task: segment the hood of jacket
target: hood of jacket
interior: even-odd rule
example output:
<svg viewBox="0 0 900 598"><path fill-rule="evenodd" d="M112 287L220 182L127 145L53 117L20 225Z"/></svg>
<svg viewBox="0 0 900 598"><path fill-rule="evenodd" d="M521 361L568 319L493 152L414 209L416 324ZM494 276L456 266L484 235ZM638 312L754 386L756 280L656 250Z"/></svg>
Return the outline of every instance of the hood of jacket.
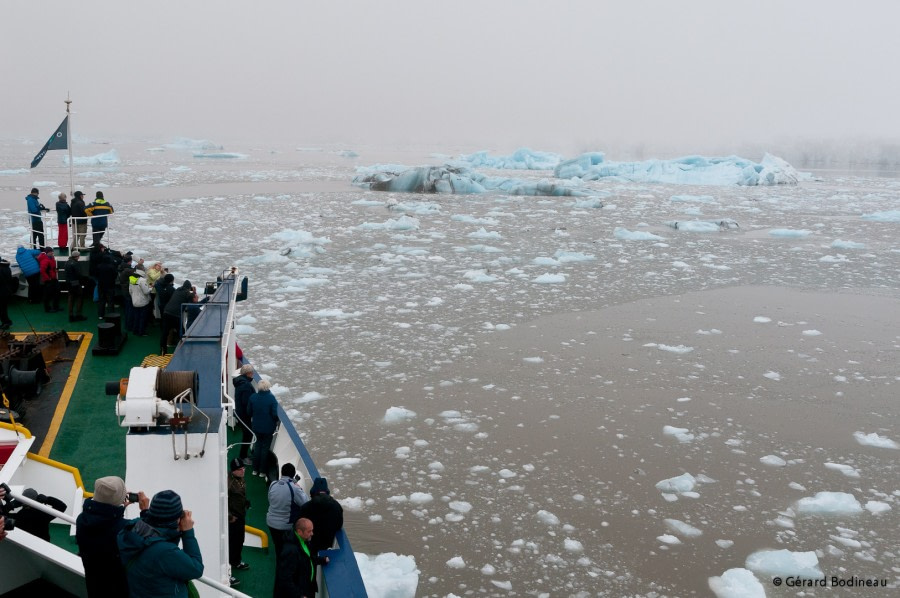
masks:
<svg viewBox="0 0 900 598"><path fill-rule="evenodd" d="M160 542L177 542L181 534L176 528L157 528L151 526L141 519L136 519L126 525L120 534L118 542L121 558L126 563L136 558L149 547Z"/></svg>

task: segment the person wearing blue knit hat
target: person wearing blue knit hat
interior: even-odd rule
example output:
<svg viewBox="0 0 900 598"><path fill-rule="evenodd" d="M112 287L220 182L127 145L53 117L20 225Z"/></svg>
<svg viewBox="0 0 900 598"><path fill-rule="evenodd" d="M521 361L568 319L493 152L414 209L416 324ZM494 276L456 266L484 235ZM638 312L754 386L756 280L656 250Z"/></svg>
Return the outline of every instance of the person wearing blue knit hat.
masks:
<svg viewBox="0 0 900 598"><path fill-rule="evenodd" d="M147 510L141 513L141 517L132 521L119 533L118 544L122 561L126 568L131 598L151 598L159 596L172 596L178 598L187 598L189 581L199 578L203 572L202 557L193 527L194 523L190 511L183 509L180 496L172 490L164 490L154 495Z"/></svg>

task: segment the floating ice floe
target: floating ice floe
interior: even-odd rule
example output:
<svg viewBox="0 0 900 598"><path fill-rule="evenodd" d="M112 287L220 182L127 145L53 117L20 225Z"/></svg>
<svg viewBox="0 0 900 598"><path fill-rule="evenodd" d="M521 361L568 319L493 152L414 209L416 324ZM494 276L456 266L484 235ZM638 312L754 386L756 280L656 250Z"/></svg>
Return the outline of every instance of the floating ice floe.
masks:
<svg viewBox="0 0 900 598"><path fill-rule="evenodd" d="M773 455L767 455L760 458L760 462L766 465L777 467L783 467L787 464L785 460L777 456Z"/></svg>
<svg viewBox="0 0 900 598"><path fill-rule="evenodd" d="M768 232L770 236L782 238L804 238L812 234L812 231L804 229L793 229L780 228L776 229L772 229Z"/></svg>
<svg viewBox="0 0 900 598"><path fill-rule="evenodd" d="M880 222L900 222L900 210L891 210L889 211L882 211L868 214L864 214L860 217L865 220Z"/></svg>
<svg viewBox="0 0 900 598"><path fill-rule="evenodd" d="M740 228L734 220L722 220L710 221L692 220L690 221L667 221L665 224L671 228L681 231L688 232L707 233L724 231L733 228Z"/></svg>
<svg viewBox="0 0 900 598"><path fill-rule="evenodd" d="M616 227L614 230L614 235L617 239L633 241L659 241L666 240L662 237L645 231L631 231L622 227Z"/></svg>
<svg viewBox="0 0 900 598"><path fill-rule="evenodd" d="M881 436L875 432L867 434L858 431L853 433L853 436L859 444L866 446L891 449L900 450L900 445L896 442L886 437Z"/></svg>
<svg viewBox="0 0 900 598"><path fill-rule="evenodd" d="M180 150L219 150L223 149L223 146L208 140L200 140L181 137L175 139L172 143L163 145L164 148Z"/></svg>
<svg viewBox="0 0 900 598"><path fill-rule="evenodd" d="M763 550L755 552L748 556L745 562L746 568L766 576L794 576L809 579L821 579L825 576L818 565L818 558L815 552L811 551L805 552L795 552L783 549L781 550Z"/></svg>
<svg viewBox="0 0 900 598"><path fill-rule="evenodd" d="M863 243L849 241L845 241L838 239L831 243L830 247L836 249L865 249L866 245Z"/></svg>
<svg viewBox="0 0 900 598"><path fill-rule="evenodd" d="M864 508L874 515L877 515L888 511L892 508L890 504L881 501L877 501L871 500L865 504Z"/></svg>
<svg viewBox="0 0 900 598"><path fill-rule="evenodd" d="M409 596L415 596L420 572L416 566L415 558L411 556L400 555L390 552L374 556L370 556L363 553L354 553L367 592L370 596L377 597L403 598Z"/></svg>
<svg viewBox="0 0 900 598"><path fill-rule="evenodd" d="M103 153L92 156L77 156L73 157L73 164L78 166L95 165L115 165L120 163L119 156L117 150L113 149ZM63 159L64 164L68 165L68 156L64 154Z"/></svg>
<svg viewBox="0 0 900 598"><path fill-rule="evenodd" d="M338 467L349 468L360 463L362 459L354 457L344 457L330 460L326 462L326 467Z"/></svg>
<svg viewBox="0 0 900 598"><path fill-rule="evenodd" d="M403 407L391 407L386 410L383 421L387 423L392 423L408 421L415 418L417 414L413 411Z"/></svg>
<svg viewBox="0 0 900 598"><path fill-rule="evenodd" d="M249 157L247 154L228 152L194 152L192 157L200 159L245 159Z"/></svg>
<svg viewBox="0 0 900 598"><path fill-rule="evenodd" d="M563 160L561 155L549 152L535 151L528 148L520 148L510 155L502 156L491 156L488 151L481 151L466 155L461 155L452 162L463 163L473 168L482 167L494 169L539 170L552 170Z"/></svg>
<svg viewBox="0 0 900 598"><path fill-rule="evenodd" d="M693 491L699 480L689 473L684 474L658 482L655 487L662 492L667 493L681 494Z"/></svg>
<svg viewBox="0 0 900 598"><path fill-rule="evenodd" d="M576 184L568 181L552 182L545 179L535 182L502 177L489 177L464 167L448 166L397 167L393 165L377 165L372 167L357 169L358 174L352 180L353 184L376 191L453 194L477 194L493 191L513 195L536 196L588 196L586 192L578 188Z"/></svg>
<svg viewBox="0 0 900 598"><path fill-rule="evenodd" d="M689 432L688 428L681 428L667 425L663 427L663 434L673 436L681 443L688 443L694 440L695 436Z"/></svg>
<svg viewBox="0 0 900 598"><path fill-rule="evenodd" d="M720 576L710 577L708 581L709 586L717 598L766 598L765 588L750 570L742 568L733 568L726 571Z"/></svg>
<svg viewBox="0 0 900 598"><path fill-rule="evenodd" d="M848 477L855 478L859 478L860 476L859 472L853 467L849 465L836 463L827 462L823 464L826 468L838 471L844 475Z"/></svg>
<svg viewBox="0 0 900 598"><path fill-rule="evenodd" d="M823 515L852 515L860 513L864 510L859 502L851 493L823 491L817 493L812 497L806 497L799 500L794 504L794 509L797 513Z"/></svg>
<svg viewBox="0 0 900 598"><path fill-rule="evenodd" d="M680 535L687 538L693 538L698 537L703 534L701 530L682 521L675 519L665 519L664 522L671 530Z"/></svg>
<svg viewBox="0 0 900 598"><path fill-rule="evenodd" d="M652 160L633 162L620 162L606 161L603 152L591 152L562 162L555 169L554 174L559 178L579 178L583 180L596 180L611 177L633 182L706 185L742 185L749 186L789 184L798 184L800 177L799 173L783 159L766 153L759 164L737 156L719 157L689 156L671 160Z"/></svg>

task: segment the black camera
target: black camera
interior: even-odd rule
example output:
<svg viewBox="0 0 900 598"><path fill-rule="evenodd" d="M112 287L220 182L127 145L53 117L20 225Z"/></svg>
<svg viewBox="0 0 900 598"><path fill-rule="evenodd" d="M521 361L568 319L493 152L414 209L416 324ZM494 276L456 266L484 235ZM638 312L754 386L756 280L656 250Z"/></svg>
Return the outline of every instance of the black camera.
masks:
<svg viewBox="0 0 900 598"><path fill-rule="evenodd" d="M138 493L134 493L130 492L128 493L127 494L127 499L129 503L138 503L139 501L139 497Z"/></svg>
<svg viewBox="0 0 900 598"><path fill-rule="evenodd" d="M4 531L11 531L15 529L15 519L7 515L4 519Z"/></svg>

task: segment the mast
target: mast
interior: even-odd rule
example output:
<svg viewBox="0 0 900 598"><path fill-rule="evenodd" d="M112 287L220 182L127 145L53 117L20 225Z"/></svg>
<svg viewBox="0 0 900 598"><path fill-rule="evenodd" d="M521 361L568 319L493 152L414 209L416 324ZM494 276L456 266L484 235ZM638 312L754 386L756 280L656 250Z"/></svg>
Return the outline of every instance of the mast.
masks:
<svg viewBox="0 0 900 598"><path fill-rule="evenodd" d="M70 182L70 191L69 198L74 197L73 153L72 150L73 140L71 134L71 126L70 105L72 102L69 97L69 93L67 91L67 99L65 100L67 116L67 127L66 136L68 149Z"/></svg>

